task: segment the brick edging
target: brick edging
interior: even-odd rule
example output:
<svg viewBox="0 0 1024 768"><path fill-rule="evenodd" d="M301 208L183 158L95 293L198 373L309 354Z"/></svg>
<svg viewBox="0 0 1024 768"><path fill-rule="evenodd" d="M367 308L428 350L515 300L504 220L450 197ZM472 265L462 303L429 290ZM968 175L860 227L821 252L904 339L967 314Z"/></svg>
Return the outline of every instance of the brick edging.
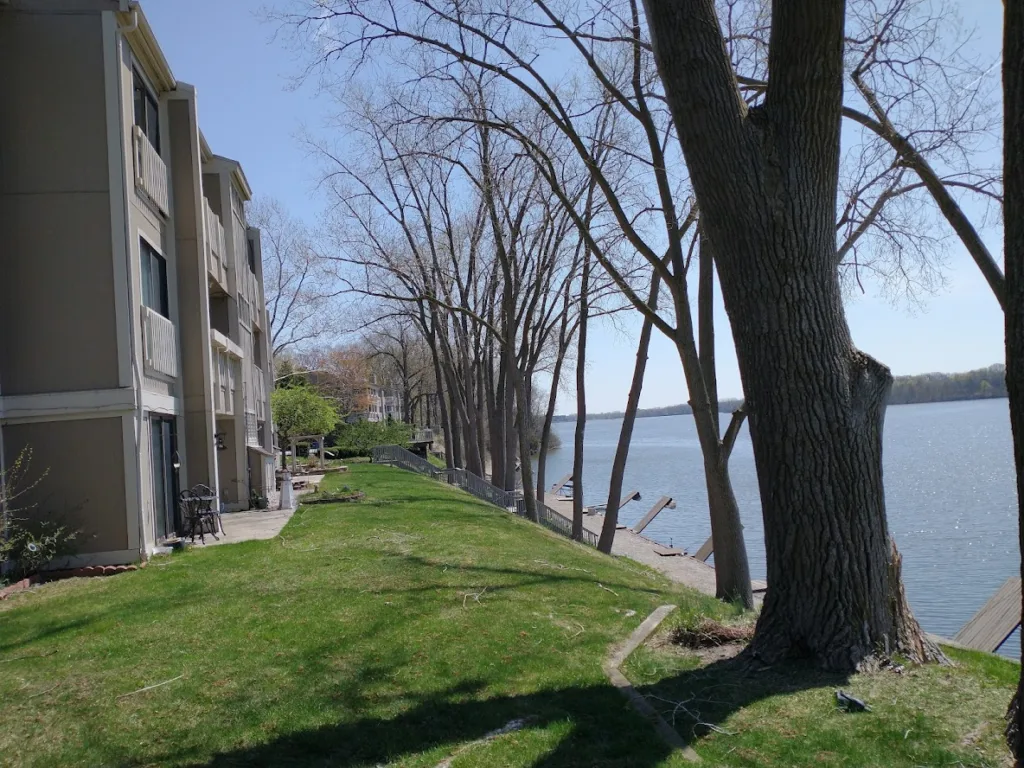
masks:
<svg viewBox="0 0 1024 768"><path fill-rule="evenodd" d="M0 590L0 600L6 599L11 595L28 589L40 583L55 581L71 578L86 578L108 576L138 570L146 566L146 561L137 565L95 566L89 566L71 569L42 572L16 582Z"/></svg>

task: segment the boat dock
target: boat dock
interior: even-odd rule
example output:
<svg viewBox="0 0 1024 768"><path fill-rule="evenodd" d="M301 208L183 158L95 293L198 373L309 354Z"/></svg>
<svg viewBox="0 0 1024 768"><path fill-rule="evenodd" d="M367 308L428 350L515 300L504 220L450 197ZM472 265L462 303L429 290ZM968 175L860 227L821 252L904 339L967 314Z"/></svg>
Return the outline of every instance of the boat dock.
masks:
<svg viewBox="0 0 1024 768"><path fill-rule="evenodd" d="M611 554L627 557L657 570L673 581L691 587L702 593L715 596L716 584L714 567L693 557L681 549L665 546L623 526L618 526ZM544 502L553 510L568 518L572 519L572 500L546 493ZM604 521L604 514L584 514L584 528L599 535ZM754 580L752 585L756 595L762 594L766 587L766 582Z"/></svg>

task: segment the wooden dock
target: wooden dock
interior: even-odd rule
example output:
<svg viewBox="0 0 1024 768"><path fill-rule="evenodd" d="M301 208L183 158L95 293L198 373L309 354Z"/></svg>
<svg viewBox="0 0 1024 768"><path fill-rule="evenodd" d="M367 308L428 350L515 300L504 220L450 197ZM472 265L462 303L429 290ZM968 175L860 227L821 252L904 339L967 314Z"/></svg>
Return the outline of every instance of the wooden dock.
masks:
<svg viewBox="0 0 1024 768"><path fill-rule="evenodd" d="M953 638L957 644L973 649L993 653L997 651L1021 623L1021 578L1011 576Z"/></svg>
<svg viewBox="0 0 1024 768"><path fill-rule="evenodd" d="M675 508L675 503L671 497L667 496L662 496L649 511L632 529L633 533L640 534L664 508Z"/></svg>

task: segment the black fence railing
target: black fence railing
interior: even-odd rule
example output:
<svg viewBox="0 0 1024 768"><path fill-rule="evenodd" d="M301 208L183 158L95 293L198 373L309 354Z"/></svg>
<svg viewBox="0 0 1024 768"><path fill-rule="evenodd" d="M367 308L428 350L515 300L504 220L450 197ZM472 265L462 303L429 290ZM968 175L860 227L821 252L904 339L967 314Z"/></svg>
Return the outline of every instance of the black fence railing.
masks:
<svg viewBox="0 0 1024 768"><path fill-rule="evenodd" d="M527 518L525 502L520 492L500 489L468 470L452 468L442 469L401 447L392 445L374 447L372 454L372 462L391 465L428 476L462 489L480 499L523 518ZM536 502L540 524L547 528L568 538L572 536L572 521L539 501ZM598 534L583 528L583 543L597 548Z"/></svg>

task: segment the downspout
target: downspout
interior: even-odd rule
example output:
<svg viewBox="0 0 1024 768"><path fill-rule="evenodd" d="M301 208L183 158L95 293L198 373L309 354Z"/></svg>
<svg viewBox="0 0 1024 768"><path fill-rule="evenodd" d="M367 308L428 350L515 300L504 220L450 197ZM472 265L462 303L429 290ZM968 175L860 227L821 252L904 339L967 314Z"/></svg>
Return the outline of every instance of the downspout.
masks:
<svg viewBox="0 0 1024 768"><path fill-rule="evenodd" d="M121 176L126 180L121 189L125 216L126 266L129 313L129 339L132 370L134 381L135 415L136 497L140 555L146 556L145 530L143 510L142 475L141 457L143 412L142 399L142 377L138 365L135 328L138 308L135 301L132 274L132 242L130 220L130 203L127 185L128 169L124 167ZM120 51L123 34L137 29L139 21L136 1L129 4L133 16L130 24L117 30L121 36L115 38L118 48L118 60L120 68ZM123 119L124 113L123 90L119 81L117 89L118 96L119 134L121 138L122 153L121 158L123 163L124 134Z"/></svg>

